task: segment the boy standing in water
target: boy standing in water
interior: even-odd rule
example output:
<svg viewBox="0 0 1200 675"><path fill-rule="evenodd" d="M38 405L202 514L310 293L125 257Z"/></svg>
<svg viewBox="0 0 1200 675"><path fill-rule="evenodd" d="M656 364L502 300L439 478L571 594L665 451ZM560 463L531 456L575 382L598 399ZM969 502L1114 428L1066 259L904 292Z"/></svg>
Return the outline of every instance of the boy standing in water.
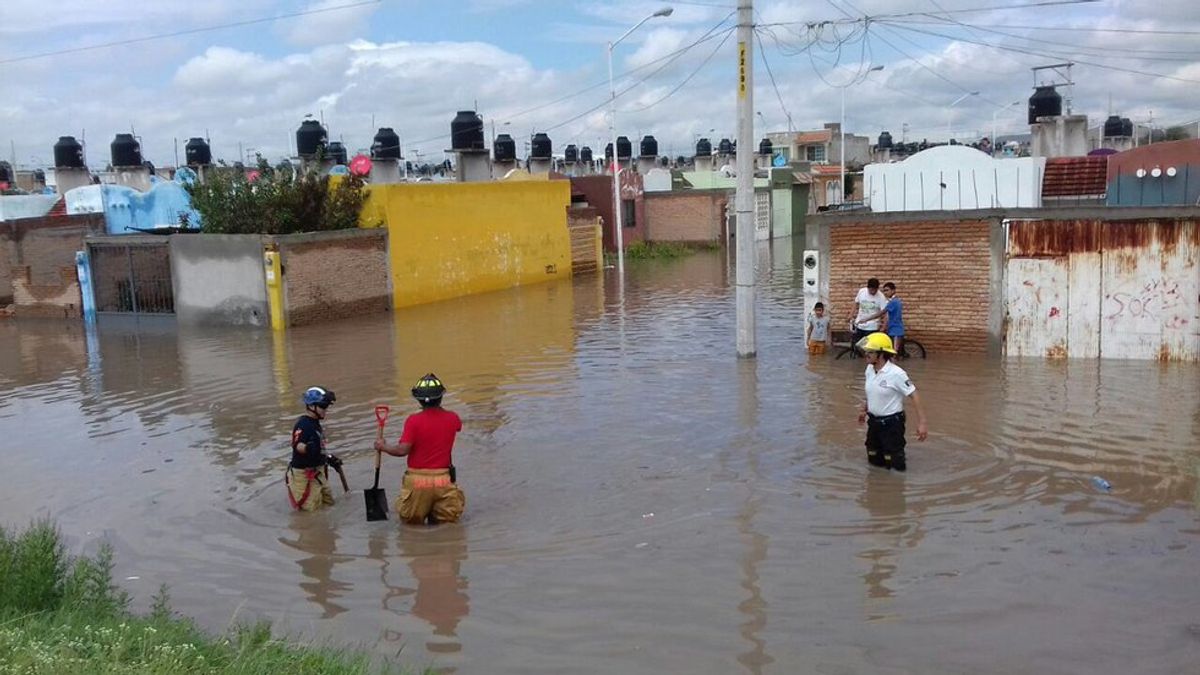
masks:
<svg viewBox="0 0 1200 675"><path fill-rule="evenodd" d="M907 373L890 359L896 354L888 335L875 331L856 343L864 353L868 363L865 373L865 399L860 405L858 422L867 424L866 444L868 461L871 465L899 471L906 471L906 449L904 398L911 398L918 414L917 439L923 441L927 438L927 423L921 399Z"/></svg>
<svg viewBox="0 0 1200 675"><path fill-rule="evenodd" d="M830 339L829 318L825 314L824 304L818 301L814 306L813 313L809 315L807 321L806 340L809 355L817 355L824 354Z"/></svg>
<svg viewBox="0 0 1200 675"><path fill-rule="evenodd" d="M465 496L457 484L452 459L452 451L456 435L463 427L457 414L441 407L445 388L436 375L430 373L421 378L411 390L423 410L406 418L400 441L392 447L381 440L376 440L375 449L393 456L406 457L408 468L404 475L400 495L396 502L396 509L401 519L410 524L457 522L465 509Z"/></svg>
<svg viewBox="0 0 1200 675"><path fill-rule="evenodd" d="M328 407L337 399L333 391L320 387L310 387L302 397L306 412L295 423L291 438L292 456L284 479L289 491L289 500L294 510L312 512L334 504L333 494L328 485L328 466L337 468L342 463L337 457L324 451L324 435L321 421L326 417Z"/></svg>

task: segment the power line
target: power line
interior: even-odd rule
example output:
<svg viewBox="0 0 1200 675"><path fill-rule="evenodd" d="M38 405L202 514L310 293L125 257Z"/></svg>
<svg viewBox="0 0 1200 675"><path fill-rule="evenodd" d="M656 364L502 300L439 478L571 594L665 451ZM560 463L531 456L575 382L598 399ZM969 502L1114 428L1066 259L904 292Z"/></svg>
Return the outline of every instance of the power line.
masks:
<svg viewBox="0 0 1200 675"><path fill-rule="evenodd" d="M725 30L724 37L714 50L681 82L667 94L655 101L643 107L622 111L625 113L642 112L655 106L669 98L681 89L697 74L703 69L720 50L734 32L734 28Z"/></svg>
<svg viewBox="0 0 1200 675"><path fill-rule="evenodd" d="M383 0L363 0L358 2L330 7L306 10L273 16L178 31L91 45L44 52L0 60L0 64L12 63L112 47L147 42L156 40L264 23L305 16L344 10L381 3Z"/></svg>
<svg viewBox="0 0 1200 675"><path fill-rule="evenodd" d="M755 37L758 43L760 55L781 108L788 122L788 129L790 133L792 129L792 117L789 110L788 110L778 87L771 68L766 56L766 51L759 33L755 30Z"/></svg>
<svg viewBox="0 0 1200 675"><path fill-rule="evenodd" d="M864 12L862 17L854 17L839 8L849 18L845 20L816 22L806 21L778 22L762 25L766 26L807 25L812 28L823 24L865 22L871 22L883 19L896 19L910 17L933 17L929 12L913 12L890 14L866 15ZM1045 0L1047 1L1022 4L983 7L945 11L944 14L954 14L1014 10L1066 5L1087 4L1099 2L1102 0Z"/></svg>
<svg viewBox="0 0 1200 675"><path fill-rule="evenodd" d="M976 30L1024 41L1052 45L1057 47L1075 50L1079 52L1091 52L1091 55L1100 58L1106 58L1109 53L1118 52L1149 61L1167 61L1191 63L1200 57L1200 51L1164 50L1145 50L1117 47L1096 47L1066 43L1023 36L994 29L975 25L947 18L946 22L965 28L974 35ZM1157 54L1172 55L1188 55L1188 59L1181 56L1152 56Z"/></svg>
<svg viewBox="0 0 1200 675"><path fill-rule="evenodd" d="M1022 30L1051 31L1083 32L1129 34L1141 34L1187 36L1200 36L1200 31L1187 31L1140 29L1115 29L1080 27L1048 26L1038 26L1003 24L989 24L994 28L1002 28ZM908 20L902 23L909 24L923 24L942 25L946 22L934 16L935 20L927 21Z"/></svg>
<svg viewBox="0 0 1200 675"><path fill-rule="evenodd" d="M888 23L890 27L946 39L960 41L1000 50L1004 50L1044 58L1063 58L1062 54L1039 52L985 42L967 39L960 36L947 35L943 33L915 28L900 23L894 24ZM1200 85L1200 80L1196 80L1158 73L1109 65L1080 59L1072 56L1071 60L1076 63L1121 72Z"/></svg>

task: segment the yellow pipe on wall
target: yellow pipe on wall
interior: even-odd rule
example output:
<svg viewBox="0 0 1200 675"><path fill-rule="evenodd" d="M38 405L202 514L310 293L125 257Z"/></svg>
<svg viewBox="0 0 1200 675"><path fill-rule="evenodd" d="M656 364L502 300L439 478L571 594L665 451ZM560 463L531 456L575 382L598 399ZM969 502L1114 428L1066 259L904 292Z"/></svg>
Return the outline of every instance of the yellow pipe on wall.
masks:
<svg viewBox="0 0 1200 675"><path fill-rule="evenodd" d="M286 327L283 292L281 261L279 251L269 249L264 251L264 268L271 326L274 331L283 331Z"/></svg>

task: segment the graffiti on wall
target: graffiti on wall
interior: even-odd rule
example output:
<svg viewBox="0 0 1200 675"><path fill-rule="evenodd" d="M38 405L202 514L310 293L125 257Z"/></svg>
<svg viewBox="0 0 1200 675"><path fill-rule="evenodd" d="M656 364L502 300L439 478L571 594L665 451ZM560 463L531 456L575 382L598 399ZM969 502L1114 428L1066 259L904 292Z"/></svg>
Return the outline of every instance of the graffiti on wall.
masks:
<svg viewBox="0 0 1200 675"><path fill-rule="evenodd" d="M1182 329L1190 323L1190 319L1179 314L1188 314L1191 310L1187 303L1179 282L1170 278L1160 277L1151 280L1132 290L1123 290L1105 294L1104 317L1110 320L1128 319L1170 329Z"/></svg>

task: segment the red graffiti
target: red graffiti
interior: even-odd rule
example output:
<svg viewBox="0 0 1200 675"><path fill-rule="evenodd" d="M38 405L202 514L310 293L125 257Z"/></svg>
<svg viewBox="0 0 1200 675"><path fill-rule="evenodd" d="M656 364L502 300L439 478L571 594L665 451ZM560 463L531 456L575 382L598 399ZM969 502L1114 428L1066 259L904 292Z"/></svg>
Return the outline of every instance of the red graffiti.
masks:
<svg viewBox="0 0 1200 675"><path fill-rule="evenodd" d="M1049 317L1052 318L1059 316L1061 313L1059 307L1051 307L1049 314Z"/></svg>
<svg viewBox="0 0 1200 675"><path fill-rule="evenodd" d="M1137 293L1128 293L1120 292L1106 295L1106 300L1114 304L1106 315L1107 319L1130 318L1155 320L1171 311L1182 307L1183 303L1178 282L1162 279L1146 283Z"/></svg>

